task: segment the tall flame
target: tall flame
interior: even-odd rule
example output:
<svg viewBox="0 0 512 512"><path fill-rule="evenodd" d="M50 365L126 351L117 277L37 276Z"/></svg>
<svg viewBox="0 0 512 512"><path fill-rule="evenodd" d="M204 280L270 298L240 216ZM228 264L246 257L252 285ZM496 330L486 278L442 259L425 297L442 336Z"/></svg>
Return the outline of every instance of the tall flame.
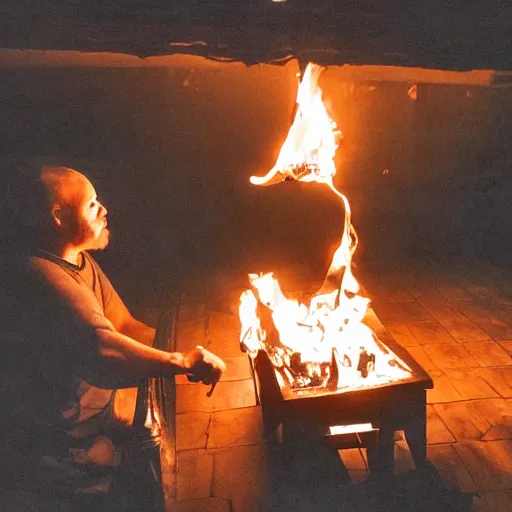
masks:
<svg viewBox="0 0 512 512"><path fill-rule="evenodd" d="M334 159L342 134L326 111L318 81L324 67L309 63L298 88L296 116L274 166L264 177L251 177L250 182L256 185L271 185L287 180L321 183L329 187L342 202L344 211L344 224L342 237L321 288L310 300L309 306L286 298L272 273L263 275L249 274L252 289L244 292L240 298L241 344L253 357L260 349L267 350L281 385L287 383L292 387L326 386L335 380L336 387L367 386L411 377L410 369L395 358L363 322L370 300L359 295L360 287L351 270L352 258L358 243L357 234L351 223L351 211L348 199L332 184L336 171ZM273 323L279 334L279 344L270 345L258 315L259 304L271 311Z"/></svg>
<svg viewBox="0 0 512 512"><path fill-rule="evenodd" d="M271 185L288 179L306 182L315 181L321 183L332 184L332 179L337 172L333 161L342 134L335 123L329 116L325 108L322 98L322 92L318 85L319 78L324 68L313 64L308 64L298 88L297 97L297 109L294 120L287 137L280 151L276 164L264 177L250 177L251 183L257 185Z"/></svg>

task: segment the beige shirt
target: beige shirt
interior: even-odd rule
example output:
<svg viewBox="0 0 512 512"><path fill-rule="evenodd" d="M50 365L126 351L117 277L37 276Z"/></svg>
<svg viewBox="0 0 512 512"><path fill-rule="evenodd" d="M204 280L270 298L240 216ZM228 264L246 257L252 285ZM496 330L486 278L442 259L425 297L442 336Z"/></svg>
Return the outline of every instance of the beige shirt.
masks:
<svg viewBox="0 0 512 512"><path fill-rule="evenodd" d="M11 485L17 486L25 477L44 492L106 492L115 467L119 464L120 452L111 440L112 406L113 386L95 365L98 348L97 329L115 330L109 316L123 303L110 282L91 256L83 252L81 265L77 267L53 255L41 251L28 259L28 264L0 266L0 470L11 477Z"/></svg>
<svg viewBox="0 0 512 512"><path fill-rule="evenodd" d="M95 350L90 341L82 338L91 333L91 329L101 328L115 330L109 319L110 314L123 303L112 285L95 260L86 252L81 253L82 260L80 266L76 266L51 254L41 251L30 258L30 266L44 285L49 287L64 304L64 312L60 307L54 321L58 327L62 323L63 319L58 317L64 314L64 324L71 320L71 331L75 330L76 342L82 343L87 350ZM71 364L75 367L76 375L75 381L76 387L75 397L68 404L63 404L62 415L66 418L74 418L77 423L84 422L102 411L107 405L112 396L112 390L94 386L85 380L93 376L96 381L106 381L106 376L96 375L93 368L88 368L84 360L76 359ZM78 348L77 355L84 353ZM64 327L61 335L67 331Z"/></svg>

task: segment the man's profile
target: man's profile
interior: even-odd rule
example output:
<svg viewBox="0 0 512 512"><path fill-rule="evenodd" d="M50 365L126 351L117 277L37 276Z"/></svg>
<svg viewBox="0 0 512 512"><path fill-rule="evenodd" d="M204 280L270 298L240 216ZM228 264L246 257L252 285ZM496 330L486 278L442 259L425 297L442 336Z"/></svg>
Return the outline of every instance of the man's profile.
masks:
<svg viewBox="0 0 512 512"><path fill-rule="evenodd" d="M201 347L186 353L171 353L150 347L156 331L133 317L89 251L104 249L109 241L107 210L99 200L93 185L83 174L70 168L49 166L41 168L35 177L25 182L23 193L14 198L14 206L21 216L29 217L30 239L25 256L19 254L16 263L2 270L0 357L0 467L6 489L4 496L17 496L19 507L8 510L32 510L28 505L20 505L20 496L34 496L29 504L36 510L49 510L64 503L69 507L80 506L82 497L107 493L117 467L123 464L122 451L116 443L116 433L119 428L113 410L115 389L134 387L144 378L187 374L191 380L211 384L216 382L226 367L220 359Z"/></svg>

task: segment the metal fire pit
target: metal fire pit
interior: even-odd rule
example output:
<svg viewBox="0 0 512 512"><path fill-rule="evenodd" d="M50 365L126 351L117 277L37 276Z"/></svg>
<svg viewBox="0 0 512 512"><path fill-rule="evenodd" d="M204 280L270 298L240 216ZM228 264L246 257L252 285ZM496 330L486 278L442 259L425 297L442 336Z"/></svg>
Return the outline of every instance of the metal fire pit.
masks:
<svg viewBox="0 0 512 512"><path fill-rule="evenodd" d="M328 426L339 425L371 424L372 428L369 432L328 436L329 444L339 449L353 447L366 447L368 451L368 461L370 471L393 468L394 454L393 446L395 431L399 430L403 431L414 461L418 468L426 462L426 389L433 389L433 382L427 373L402 347L395 343L371 310L365 320L383 343L412 370L412 377L408 379L370 387L344 390L304 389L280 388L274 368L266 352L261 350L253 361L253 365L257 395L262 408L265 427L267 434L274 433L281 424L284 439L288 426L301 422L318 425L326 431Z"/></svg>

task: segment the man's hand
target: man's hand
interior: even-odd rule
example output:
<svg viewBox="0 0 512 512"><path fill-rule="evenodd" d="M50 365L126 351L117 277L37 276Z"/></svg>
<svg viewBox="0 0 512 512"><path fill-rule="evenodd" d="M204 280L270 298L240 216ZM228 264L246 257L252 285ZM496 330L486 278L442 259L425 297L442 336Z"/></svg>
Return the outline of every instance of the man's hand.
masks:
<svg viewBox="0 0 512 512"><path fill-rule="evenodd" d="M214 389L222 374L226 369L225 363L217 356L200 346L188 352L184 353L184 357L187 377L190 382L201 382L206 385L211 385L212 387L208 395L209 397Z"/></svg>

